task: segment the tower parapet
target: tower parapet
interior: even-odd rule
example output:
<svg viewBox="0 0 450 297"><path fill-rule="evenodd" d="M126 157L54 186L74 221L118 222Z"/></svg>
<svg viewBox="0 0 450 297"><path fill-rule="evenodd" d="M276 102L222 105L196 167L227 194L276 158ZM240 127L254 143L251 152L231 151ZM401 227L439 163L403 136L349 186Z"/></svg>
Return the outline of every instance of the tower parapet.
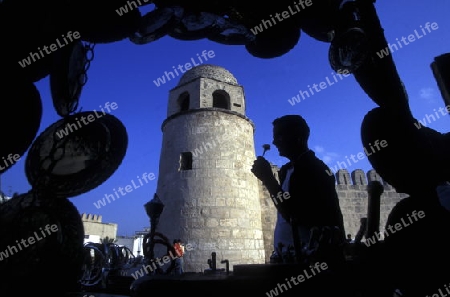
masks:
<svg viewBox="0 0 450 297"><path fill-rule="evenodd" d="M368 203L367 183L373 181L380 181L384 187L384 192L381 196L380 215L380 230L383 230L389 214L396 203L408 196L405 194L396 192L394 188L382 179L374 169L369 170L365 175L363 170L357 169L351 172L351 174L345 169L341 169L336 172L336 188L339 198L341 209L344 219L344 226L347 234L355 235L359 229L360 225L360 218L367 217Z"/></svg>
<svg viewBox="0 0 450 297"><path fill-rule="evenodd" d="M102 223L102 217L101 215L91 214L82 213L81 216L82 221L87 222L95 222Z"/></svg>
<svg viewBox="0 0 450 297"><path fill-rule="evenodd" d="M246 108L243 87L238 84L237 80L229 71L222 67L208 64L204 64L190 70L183 75L176 87L169 91L169 100L167 113L167 117L169 118L180 113L201 109L210 108L217 108L235 113L244 116Z"/></svg>

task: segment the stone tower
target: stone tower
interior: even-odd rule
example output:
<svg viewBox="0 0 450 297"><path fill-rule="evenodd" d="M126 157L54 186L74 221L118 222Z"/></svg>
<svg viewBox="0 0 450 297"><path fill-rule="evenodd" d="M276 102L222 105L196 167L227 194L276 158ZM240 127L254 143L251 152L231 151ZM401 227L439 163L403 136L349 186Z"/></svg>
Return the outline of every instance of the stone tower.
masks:
<svg viewBox="0 0 450 297"><path fill-rule="evenodd" d="M254 123L244 114L246 109L244 91L230 72L219 66L203 64L184 73L177 86L170 91L167 116L162 125L163 136L157 188L157 193L165 205L157 230L165 235L171 240L178 238L191 245L192 250L185 253L184 270L192 272L201 272L210 267L207 263L214 251L217 255L217 268L225 267L220 261L228 258L230 270L237 264L259 264L265 262L265 258L259 187L258 181L250 170L255 159L254 138ZM156 256L164 254L164 250L157 248Z"/></svg>

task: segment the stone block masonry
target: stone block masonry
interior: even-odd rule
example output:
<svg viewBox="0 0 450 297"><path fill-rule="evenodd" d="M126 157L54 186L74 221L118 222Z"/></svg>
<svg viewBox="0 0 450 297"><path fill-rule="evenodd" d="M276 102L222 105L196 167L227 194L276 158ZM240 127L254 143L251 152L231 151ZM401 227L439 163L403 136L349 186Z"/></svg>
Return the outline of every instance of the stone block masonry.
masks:
<svg viewBox="0 0 450 297"><path fill-rule="evenodd" d="M354 239L360 227L360 218L367 217L368 205L368 199L367 186L368 182L375 180L381 181L384 185L384 192L381 196L380 211L380 230L383 230L390 212L397 202L408 196L402 193L397 193L393 187L383 182L381 178L374 170L369 170L366 174L362 169L357 169L351 172L345 169L340 169L335 173L336 181L336 189L339 199L340 205L344 220L344 226L346 234L351 234ZM261 202L261 216L263 231L265 254L265 262L269 263L271 254L273 250L273 232L276 221L276 210L274 204L270 195L263 185L259 182ZM275 165L273 169L275 175L278 169Z"/></svg>

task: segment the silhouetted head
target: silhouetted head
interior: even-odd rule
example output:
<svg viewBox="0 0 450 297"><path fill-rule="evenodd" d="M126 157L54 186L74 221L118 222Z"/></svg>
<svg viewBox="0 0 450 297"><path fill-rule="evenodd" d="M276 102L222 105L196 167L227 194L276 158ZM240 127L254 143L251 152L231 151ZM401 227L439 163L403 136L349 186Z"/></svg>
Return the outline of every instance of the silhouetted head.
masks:
<svg viewBox="0 0 450 297"><path fill-rule="evenodd" d="M295 158L298 154L303 152L308 149L308 141L310 133L309 127L304 118L299 115L285 115L274 120L272 124L273 124L273 143L277 148L280 155L291 159Z"/></svg>
<svg viewBox="0 0 450 297"><path fill-rule="evenodd" d="M446 179L446 163L443 157L445 149L444 136L440 133L432 129L418 125L417 121L411 117L403 117L378 107L367 113L363 120L361 128L361 135L362 143L368 154L368 159L373 167L379 175L399 192L410 194L428 192L426 191L434 190L439 183ZM380 141L384 140L386 145L378 149L372 150L373 147L377 140Z"/></svg>

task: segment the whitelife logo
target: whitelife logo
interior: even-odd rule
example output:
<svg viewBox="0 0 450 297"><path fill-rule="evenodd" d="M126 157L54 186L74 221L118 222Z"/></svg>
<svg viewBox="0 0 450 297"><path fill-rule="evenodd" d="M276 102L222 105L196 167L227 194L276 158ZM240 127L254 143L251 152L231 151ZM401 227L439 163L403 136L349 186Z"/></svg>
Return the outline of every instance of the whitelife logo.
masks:
<svg viewBox="0 0 450 297"><path fill-rule="evenodd" d="M3 155L2 159L3 161L3 165L5 165L5 167L0 164L0 170L3 170L10 166L14 165L16 163L20 160L20 155L18 154L14 154L14 156L11 152L5 160L5 158Z"/></svg>
<svg viewBox="0 0 450 297"><path fill-rule="evenodd" d="M444 293L441 287L440 289L439 287L438 292L439 293L436 293L430 296L431 295L427 295L424 297L445 297L450 296L450 295ZM449 285L445 284L445 288L446 292L450 294L450 289L449 287L450 283Z"/></svg>
<svg viewBox="0 0 450 297"><path fill-rule="evenodd" d="M370 153L366 147L364 147L363 151L365 152L360 152L355 155L351 154L350 156L351 162L348 157L349 156L345 156L347 163L347 164L345 162L340 162L338 161L336 165L333 167L331 171L327 169L328 170L325 170L329 176L331 176L337 172L339 166L339 169L347 169L347 165L350 166L352 165L351 161L355 162L356 163L360 160L364 159L367 156L369 156L377 152L383 148L387 147L388 144L386 140L381 140L380 142L377 138L373 145L378 149L376 151L370 142L369 145L371 151ZM354 158L357 156L358 160Z"/></svg>
<svg viewBox="0 0 450 297"><path fill-rule="evenodd" d="M342 70L338 70L336 73L331 72L333 79L334 80L330 80L329 76L325 77L326 82L324 81L323 81L318 84L315 83L311 85L313 86L307 85L309 92L307 91L299 90L298 94L294 97L291 98L293 99L288 99L288 101L293 107L296 103L300 103L303 98L303 101L316 93L318 93L322 90L324 90L328 87L331 86L349 76L350 76L350 72L346 69ZM300 97L301 95L302 99ZM338 79L339 76L339 81Z"/></svg>
<svg viewBox="0 0 450 297"><path fill-rule="evenodd" d="M26 239L16 240L16 244L11 246L9 244L7 247L4 251L0 251L0 261L9 257L17 253L23 249L28 247L43 239L52 234L52 232L57 232L59 227L55 224L51 225L47 224L44 228L44 230L41 226L39 231L35 231L32 236L31 236Z"/></svg>
<svg viewBox="0 0 450 297"><path fill-rule="evenodd" d="M271 14L270 16L269 14L270 20L268 20L262 19L260 24L254 27L255 28L250 28L250 31L255 35L256 35L264 31L264 29L267 29L277 24L277 19L279 23L280 22L298 13L303 10L312 5L312 0L308 0L304 1L300 0L297 2L292 3L294 4L295 10L291 7L291 5L288 6L288 10L286 10L280 13L275 13L275 17Z"/></svg>
<svg viewBox="0 0 450 297"><path fill-rule="evenodd" d="M172 254L172 251L169 251L169 255L166 255L161 258L157 258L150 260L151 264L145 265L143 265L141 269L136 271L130 275L136 280L141 277L144 276L149 273L158 269L157 265L160 267L164 266L164 265L169 263L173 260L177 258L178 258L178 256ZM194 247L190 244L186 244L185 250L188 251L192 251Z"/></svg>
<svg viewBox="0 0 450 297"><path fill-rule="evenodd" d="M142 181L139 176L137 176L138 182L139 180L139 185L136 184L134 180L131 180L131 184L127 185L124 187L118 187L117 191L114 187L113 191L115 195L111 194L105 194L103 199L93 203L96 208L98 209L102 207L107 205L107 203L111 203L111 202L116 200L116 197L118 200L121 196L125 196L128 193L132 192L134 190L139 188L145 184ZM149 181L156 179L155 178L155 174L153 173L148 174L146 171L142 176L142 178L145 182L146 185ZM120 195L116 192L118 191Z"/></svg>
<svg viewBox="0 0 450 297"><path fill-rule="evenodd" d="M195 158L200 155L209 150L215 148L217 144L221 144L223 141L223 139L221 139L218 137L217 136L215 140L211 140L211 142L202 142L202 145L194 149L194 150L192 153Z"/></svg>
<svg viewBox="0 0 450 297"><path fill-rule="evenodd" d="M384 232L384 237L388 237L389 235L397 232L417 221L425 217L425 212L423 211L418 211L414 210L411 215L407 213L407 218L409 222L409 224L405 222L404 218L401 218L401 223L397 223L393 226L389 225ZM364 244L368 247L373 244L374 244L382 239L381 236L381 231L380 233L376 233L372 237L368 238L364 242ZM395 230L392 229L395 228Z"/></svg>
<svg viewBox="0 0 450 297"><path fill-rule="evenodd" d="M281 191L277 193L276 198L275 195L271 195L271 197L275 205L277 205L285 200L287 200L291 198L290 193L288 192L283 192ZM277 198L279 201L279 202L276 200Z"/></svg>
<svg viewBox="0 0 450 297"><path fill-rule="evenodd" d="M165 71L163 76L159 77L155 80L153 80L154 84L158 87L163 84L164 84L177 76L177 77L180 75L177 70L177 69L183 74L194 66L194 67L199 65L205 62L206 61L208 61L208 57L211 59L215 57L215 52L212 50L208 50L210 51L203 50L201 56L197 53L197 58L199 63L196 63L196 61L192 56L190 60L193 63L188 62L183 65L179 64L178 65L177 67L173 66L172 67L175 73L175 75L173 72L169 71L170 72ZM167 82L166 80L167 77Z"/></svg>
<svg viewBox="0 0 450 297"><path fill-rule="evenodd" d="M116 13L120 16L132 11L133 10L138 8L138 7L143 5L143 3L146 3L150 1L151 0L142 0L142 3L141 0L137 0L135 1L127 1L127 4L123 6L118 9L116 9Z"/></svg>
<svg viewBox="0 0 450 297"><path fill-rule="evenodd" d="M95 115L91 114L89 114L86 118L85 116L81 116L80 118L75 117L75 123L67 123L65 129L62 129L54 133L61 139L64 137L69 135L69 133L72 133L83 127L83 125L85 126L99 118L106 114L102 106L98 106L101 108L102 114L98 114L96 110L93 110ZM111 112L111 109L115 111L118 107L118 106L116 102L109 103L111 102L106 102L104 108L106 108L108 112Z"/></svg>
<svg viewBox="0 0 450 297"><path fill-rule="evenodd" d="M60 42L59 38L56 39L56 43L53 43L48 46L44 45L42 49L38 46L38 53L30 52L29 56L21 61L17 61L23 69L24 68L29 65L33 62L35 62L39 60L45 56L45 54L50 54L65 46L71 42L73 42L78 39L80 38L80 32L76 31L72 33L72 31L70 31L65 35L67 36L61 35L63 37L64 43Z"/></svg>
<svg viewBox="0 0 450 297"><path fill-rule="evenodd" d="M434 113L434 115L432 114L426 114L423 120L418 120L418 124L416 121L414 124L418 130L419 129L421 129L423 125L424 126L426 127L428 121L428 124L431 124L432 120L434 122L438 119L440 119L440 117L436 109L433 109ZM446 105L445 108L441 107L438 109L442 116L447 116L450 111L450 105Z"/></svg>
<svg viewBox="0 0 450 297"><path fill-rule="evenodd" d="M433 31L430 30L437 30L439 27L436 22L431 23L427 22L424 29L421 25L420 27L423 34L422 36L417 30L414 30L414 34L411 34L406 37L403 36L400 40L396 37L397 43L389 43L387 47L381 50L376 53L380 59L381 59L400 49L409 44L417 40L422 38L427 35L427 30L429 34ZM308 85L309 92L307 91L300 90L296 96L291 99L288 99L288 102L293 106L298 103L313 95L342 80L346 77L350 76L350 72L347 70L343 70L336 73L332 73L333 80L330 80L328 76L324 79L327 81L323 81L318 84L314 83L312 86ZM336 75L338 76L340 80L337 79Z"/></svg>
<svg viewBox="0 0 450 297"><path fill-rule="evenodd" d="M276 287L269 292L265 292L268 297L277 296L285 291L286 291L291 288L292 288L291 282L292 280L293 285L298 285L298 284L303 282L307 279L309 279L322 271L328 269L328 265L325 262L321 263L318 262L313 265L315 266L310 266L310 271L308 271L312 274L309 274L307 270L303 270L303 273L298 275L299 276L293 276L289 279L285 277L286 283L277 283L277 287Z"/></svg>
<svg viewBox="0 0 450 297"><path fill-rule="evenodd" d="M421 34L417 30L414 30L414 34L409 34L407 38L403 36L400 40L396 37L397 44L393 43L393 44L389 43L387 47L377 52L378 57L381 59L387 56L388 56L395 51L399 50L398 46L397 45L401 48L403 48L402 43L406 46L415 41L422 38L427 35L427 30L429 34L430 33L431 33L430 27L433 31L439 28L438 24L435 22L431 23L427 22L424 29L421 24L420 26L421 30L423 34L424 35L419 35ZM408 39L408 41L405 40ZM425 30L426 27L426 32Z"/></svg>

